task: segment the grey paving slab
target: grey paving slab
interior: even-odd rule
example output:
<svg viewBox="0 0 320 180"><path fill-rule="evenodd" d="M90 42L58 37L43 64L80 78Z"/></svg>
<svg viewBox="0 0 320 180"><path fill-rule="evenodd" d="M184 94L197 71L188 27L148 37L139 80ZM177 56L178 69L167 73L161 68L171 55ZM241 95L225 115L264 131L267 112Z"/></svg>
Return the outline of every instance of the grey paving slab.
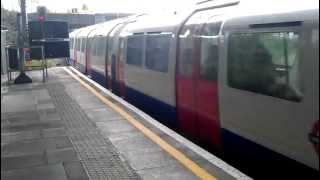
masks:
<svg viewBox="0 0 320 180"><path fill-rule="evenodd" d="M89 180L89 178L82 165L81 162L64 162L63 164L68 180Z"/></svg>
<svg viewBox="0 0 320 180"><path fill-rule="evenodd" d="M148 180L195 180L200 179L192 173L191 172L180 165L178 164L173 164L163 167L159 167L147 169L139 170L138 173L140 174L143 179Z"/></svg>
<svg viewBox="0 0 320 180"><path fill-rule="evenodd" d="M4 172L4 180L68 180L63 166L62 164L52 164L54 165L49 165L23 169L15 170L8 171Z"/></svg>
<svg viewBox="0 0 320 180"><path fill-rule="evenodd" d="M50 109L38 110L40 121L45 121L43 122L52 121L61 120L61 118L59 114L58 113L57 111L56 113L55 107L54 109Z"/></svg>
<svg viewBox="0 0 320 180"><path fill-rule="evenodd" d="M177 161L170 156L169 156L167 152L161 151L163 150L158 151L150 150L149 148L149 151L145 151L141 152L134 151L126 152L125 155L126 159L128 159L128 161L133 169L138 170L153 168L160 167L165 167L173 164L177 164Z"/></svg>
<svg viewBox="0 0 320 180"><path fill-rule="evenodd" d="M130 131L125 131L112 134L106 134L102 133L103 135L107 137L113 142L119 142L119 145L122 143L120 142L130 138L143 137L145 136L139 131L137 130L132 130ZM101 131L103 131L102 129Z"/></svg>
<svg viewBox="0 0 320 180"><path fill-rule="evenodd" d="M7 112L6 109L2 111L1 110L2 118L7 119L16 119L14 118L22 119L26 118L27 119L36 119L38 118L38 114L36 110L27 111L11 112ZM11 102L7 102L5 103L9 103Z"/></svg>
<svg viewBox="0 0 320 180"><path fill-rule="evenodd" d="M24 131L9 133L1 133L1 141L6 143L10 143L12 142L28 140L37 139L41 138L41 131L39 130L33 130L31 131Z"/></svg>
<svg viewBox="0 0 320 180"><path fill-rule="evenodd" d="M120 119L124 119L120 115L109 108L105 106L106 107L92 109L86 110L85 111L89 118L96 122L105 122L106 120L110 121Z"/></svg>
<svg viewBox="0 0 320 180"><path fill-rule="evenodd" d="M8 170L24 168L31 167L35 166L44 165L47 163L45 157L43 153L39 154L37 154L21 156L17 156L1 158L1 170L4 171L2 170L8 171Z"/></svg>
<svg viewBox="0 0 320 180"><path fill-rule="evenodd" d="M119 119L115 121L101 122L96 122L96 126L103 132L107 135L110 134L115 134L120 132L136 130L136 128L134 127L125 120L122 119ZM120 118L120 116L118 117Z"/></svg>
<svg viewBox="0 0 320 180"><path fill-rule="evenodd" d="M37 110L47 109L54 108L55 108L54 104L52 103L48 103L44 104L37 104L37 107L36 105Z"/></svg>
<svg viewBox="0 0 320 180"><path fill-rule="evenodd" d="M41 141L35 141L27 142L23 141L25 142L15 142L7 144L1 147L1 157L8 157L19 156L36 154L40 154L44 152L45 147Z"/></svg>
<svg viewBox="0 0 320 180"><path fill-rule="evenodd" d="M29 141L15 142L4 145L1 149L5 157L12 156L26 155L38 153L42 153L45 149L56 149L72 147L72 145L68 137L55 137L53 138L48 138L36 140Z"/></svg>
<svg viewBox="0 0 320 180"><path fill-rule="evenodd" d="M23 94L16 94L14 95L9 95L4 97L4 101L8 102L12 102L10 103L4 103L4 108L6 112L15 112L28 111L35 110L36 108L36 103L32 96Z"/></svg>
<svg viewBox="0 0 320 180"><path fill-rule="evenodd" d="M60 128L56 128L44 129L42 131L42 136L45 138L56 137L67 136L65 127L58 127Z"/></svg>
<svg viewBox="0 0 320 180"><path fill-rule="evenodd" d="M40 121L39 115L36 112L33 116L19 117L7 118L7 121L9 122L8 126L9 125L12 127L21 125L25 125L39 123Z"/></svg>
<svg viewBox="0 0 320 180"><path fill-rule="evenodd" d="M50 121L46 122L36 122L27 124L15 125L14 126L9 124L8 127L3 128L2 131L6 133L7 132L16 132L23 131L38 130L42 129L57 128L62 127L64 126L62 122L56 121Z"/></svg>
<svg viewBox="0 0 320 180"><path fill-rule="evenodd" d="M117 147L117 149L123 153L129 153L133 152L140 153L146 153L152 151L157 151L161 150L161 148L150 140L143 136L133 136L135 137L131 137L124 139L112 141L112 138L111 140L113 144Z"/></svg>
<svg viewBox="0 0 320 180"><path fill-rule="evenodd" d="M50 164L60 163L64 162L77 161L78 159L76 151L71 147L70 148L54 149L48 149L45 151L46 159L47 157L47 162Z"/></svg>

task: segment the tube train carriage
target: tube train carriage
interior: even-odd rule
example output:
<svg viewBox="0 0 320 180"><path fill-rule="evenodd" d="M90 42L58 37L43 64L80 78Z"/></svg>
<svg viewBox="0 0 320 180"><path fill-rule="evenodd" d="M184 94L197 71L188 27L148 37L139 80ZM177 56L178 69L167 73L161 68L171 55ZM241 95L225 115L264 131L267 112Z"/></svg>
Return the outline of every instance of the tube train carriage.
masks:
<svg viewBox="0 0 320 180"><path fill-rule="evenodd" d="M286 172L292 174L297 173L318 176L319 164L319 45L318 39L319 11L318 6L293 9L279 7L270 9L261 4L251 10L236 1L227 4L199 7L188 15L176 15L160 16L143 14L115 20L79 29L70 34L70 52L73 66L107 88L165 124L202 144L236 167L254 177L264 178L268 176Z"/></svg>

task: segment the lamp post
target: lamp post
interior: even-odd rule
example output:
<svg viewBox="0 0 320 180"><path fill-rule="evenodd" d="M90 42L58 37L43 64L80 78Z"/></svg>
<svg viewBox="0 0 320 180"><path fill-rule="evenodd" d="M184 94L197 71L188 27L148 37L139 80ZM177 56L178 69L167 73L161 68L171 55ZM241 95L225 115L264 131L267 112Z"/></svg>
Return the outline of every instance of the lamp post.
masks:
<svg viewBox="0 0 320 180"><path fill-rule="evenodd" d="M26 30L27 17L26 14L26 1L24 0L20 0L21 13L21 17L19 14L17 19L18 27L18 42L19 56L20 68L20 72L19 76L15 79L14 83L17 84L28 83L32 83L32 81L30 77L28 77L25 73L24 65L25 61L25 55L24 48L28 46L27 40L26 37L27 37Z"/></svg>

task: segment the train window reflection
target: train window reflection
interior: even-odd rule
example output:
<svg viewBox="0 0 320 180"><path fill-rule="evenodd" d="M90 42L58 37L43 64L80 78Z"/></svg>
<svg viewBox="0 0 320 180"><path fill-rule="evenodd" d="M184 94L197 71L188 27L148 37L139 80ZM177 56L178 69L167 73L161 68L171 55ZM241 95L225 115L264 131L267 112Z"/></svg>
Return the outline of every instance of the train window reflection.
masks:
<svg viewBox="0 0 320 180"><path fill-rule="evenodd" d="M216 81L217 79L218 57L218 38L219 30L221 25L221 21L217 23L213 23L205 25L201 36L201 49L200 70L200 75L201 79L209 80L212 81Z"/></svg>
<svg viewBox="0 0 320 180"><path fill-rule="evenodd" d="M98 56L104 56L105 52L105 50L106 42L104 38L100 37L98 38L97 39L97 44L96 49L97 47L97 53L96 51L97 55Z"/></svg>
<svg viewBox="0 0 320 180"><path fill-rule="evenodd" d="M70 49L73 49L73 38L70 38L69 42L70 44Z"/></svg>
<svg viewBox="0 0 320 180"><path fill-rule="evenodd" d="M86 39L84 38L82 38L81 43L81 52L84 52L85 48L85 43Z"/></svg>
<svg viewBox="0 0 320 180"><path fill-rule="evenodd" d="M299 56L298 52L299 48L299 34L294 32L277 32L273 33L246 33L232 34L229 41L228 64L228 84L232 87L281 98L294 101L301 101L302 97L301 86L300 81Z"/></svg>
<svg viewBox="0 0 320 180"><path fill-rule="evenodd" d="M76 40L76 50L79 51L80 51L80 39L78 37Z"/></svg>
<svg viewBox="0 0 320 180"><path fill-rule="evenodd" d="M170 43L170 39L171 35L150 35L147 37L146 54L146 68L157 71L162 72L167 72L168 70L169 47Z"/></svg>
<svg viewBox="0 0 320 180"><path fill-rule="evenodd" d="M191 32L194 30L194 26L186 26L182 31L179 37L180 42L179 45L179 74L186 76L191 76L193 71L193 60L192 53L193 45L192 36Z"/></svg>
<svg viewBox="0 0 320 180"><path fill-rule="evenodd" d="M143 51L142 53L143 45L143 36L139 35L136 35L128 37L127 44L127 64L136 65L136 66L140 66L142 65Z"/></svg>

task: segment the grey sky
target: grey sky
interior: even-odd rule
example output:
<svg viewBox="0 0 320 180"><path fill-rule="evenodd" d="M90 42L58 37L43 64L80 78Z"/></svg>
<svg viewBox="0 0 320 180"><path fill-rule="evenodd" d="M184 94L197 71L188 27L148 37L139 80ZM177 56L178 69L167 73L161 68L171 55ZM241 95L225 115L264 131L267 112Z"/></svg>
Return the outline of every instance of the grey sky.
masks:
<svg viewBox="0 0 320 180"><path fill-rule="evenodd" d="M191 7L196 2L200 0L27 0L27 12L35 12L38 5L45 5L50 11L57 12L65 12L73 8L81 8L83 4L87 5L90 11L98 13L101 12L132 12L155 11L170 11L172 10ZM2 4L6 9L15 10L19 10L19 0L1 0ZM182 8L181 4L185 5Z"/></svg>
<svg viewBox="0 0 320 180"><path fill-rule="evenodd" d="M45 5L51 12L66 12L72 8L76 8L81 9L82 5L85 4L88 6L90 12L94 13L113 12L129 12L133 13L142 12L156 12L171 11L178 10L176 11L185 10L191 8L195 5L195 3L202 0L27 0L27 12L35 12L37 6L41 5ZM309 6L309 5L317 7L319 6L319 0L306 0L302 1L288 0L240 0L241 3L245 3L249 10L252 4L258 4L264 8L268 8L263 5L265 2L269 8L277 8L279 4L283 3L290 4L290 8L299 7L306 5ZM11 10L13 9L19 11L19 0L1 0L2 5L7 9ZM216 0L219 1L224 1L222 0Z"/></svg>

